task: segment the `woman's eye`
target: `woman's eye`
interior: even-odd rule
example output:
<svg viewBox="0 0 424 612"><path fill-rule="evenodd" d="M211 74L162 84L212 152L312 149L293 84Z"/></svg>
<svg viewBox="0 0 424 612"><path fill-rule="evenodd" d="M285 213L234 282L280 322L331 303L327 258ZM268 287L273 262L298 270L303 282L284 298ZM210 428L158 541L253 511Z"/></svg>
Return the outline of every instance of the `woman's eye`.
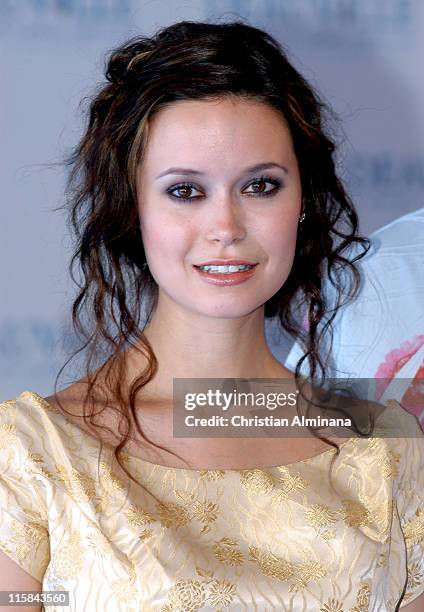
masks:
<svg viewBox="0 0 424 612"><path fill-rule="evenodd" d="M198 198L203 196L194 196L190 197L192 194L193 190L198 191L192 184L188 183L177 185L166 190L169 194L173 197L180 200L186 200ZM175 195L174 191L175 192L179 192L181 195Z"/></svg>
<svg viewBox="0 0 424 612"><path fill-rule="evenodd" d="M254 188L254 190L246 193L252 193L262 195L267 195L265 196L271 195L278 190L281 185L280 181L279 181L265 177L262 177L249 184L249 186ZM275 188L266 190L266 183L273 185Z"/></svg>

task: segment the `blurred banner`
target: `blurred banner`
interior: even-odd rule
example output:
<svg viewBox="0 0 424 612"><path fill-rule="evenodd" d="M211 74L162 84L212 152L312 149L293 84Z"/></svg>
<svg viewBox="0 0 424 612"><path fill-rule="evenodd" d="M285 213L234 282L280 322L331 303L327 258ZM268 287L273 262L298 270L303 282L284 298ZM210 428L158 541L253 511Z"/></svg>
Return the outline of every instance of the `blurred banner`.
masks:
<svg viewBox="0 0 424 612"><path fill-rule="evenodd" d="M0 397L5 400L27 389L46 395L52 392L54 378L71 345L69 313L74 291L67 272L72 247L63 214L52 210L63 202L65 174L61 161L77 141L83 127L80 103L101 82L106 52L135 34L152 35L158 28L180 20L232 20L241 17L251 24L266 29L282 43L295 65L337 112L342 125L333 132L340 145L338 156L339 172L346 182L359 212L362 233L368 234L422 207L424 200L424 81L422 74L424 47L424 2L418 0L170 0L0 0L0 31L2 99L1 128L3 153L1 167L2 200L0 234L0 268L2 292L0 303ZM283 342L275 348L283 362L291 345ZM414 331L413 337L424 334L422 326ZM377 376L376 372L365 373L361 376Z"/></svg>

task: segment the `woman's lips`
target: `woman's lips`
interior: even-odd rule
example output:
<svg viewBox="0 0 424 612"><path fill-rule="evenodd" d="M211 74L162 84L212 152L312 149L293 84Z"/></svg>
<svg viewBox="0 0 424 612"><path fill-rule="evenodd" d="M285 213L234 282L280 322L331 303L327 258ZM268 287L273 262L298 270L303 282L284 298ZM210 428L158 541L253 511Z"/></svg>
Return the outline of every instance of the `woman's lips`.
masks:
<svg viewBox="0 0 424 612"><path fill-rule="evenodd" d="M236 285L244 282L251 278L255 273L258 264L255 264L251 269L243 271L230 273L217 273L205 272L196 266L193 266L194 268L202 279L209 283L216 285L224 286L229 285Z"/></svg>

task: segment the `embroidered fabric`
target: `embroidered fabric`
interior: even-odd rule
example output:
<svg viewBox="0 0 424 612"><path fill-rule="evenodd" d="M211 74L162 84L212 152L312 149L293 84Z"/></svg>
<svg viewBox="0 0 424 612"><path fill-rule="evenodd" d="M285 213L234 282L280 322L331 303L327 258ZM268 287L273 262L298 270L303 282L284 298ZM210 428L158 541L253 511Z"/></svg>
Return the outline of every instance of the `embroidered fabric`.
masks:
<svg viewBox="0 0 424 612"><path fill-rule="evenodd" d="M333 448L309 459L278 467L247 470L200 470L164 467L122 453L125 463L142 486L135 485L113 460L112 449L81 429L34 392L24 392L17 398L0 404L0 549L42 584L43 590L69 590L71 612L83 610L165 612L281 610L333 612L394 611L406 586L401 608L424 592L424 436L415 417L402 409L397 401L388 400L373 438L349 439L342 445L338 456ZM396 431L397 438L383 437L390 427ZM45 605L46 612L60 611L60 607Z"/></svg>

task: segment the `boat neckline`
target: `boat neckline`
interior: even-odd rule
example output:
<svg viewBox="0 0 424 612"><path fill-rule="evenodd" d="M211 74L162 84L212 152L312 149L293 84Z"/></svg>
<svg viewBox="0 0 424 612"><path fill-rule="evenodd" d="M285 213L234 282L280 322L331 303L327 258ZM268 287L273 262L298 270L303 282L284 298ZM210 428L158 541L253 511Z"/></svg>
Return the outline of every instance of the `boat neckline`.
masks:
<svg viewBox="0 0 424 612"><path fill-rule="evenodd" d="M210 472L238 473L257 470L263 471L287 468L303 464L312 461L317 460L327 455L335 453L354 441L361 439L369 440L373 437L364 438L350 437L343 442L338 444L338 448L334 447L325 450L319 453L298 461L272 466L258 466L247 468L197 468L170 466L152 462L146 459L130 454L125 451L120 452L121 457L123 456L128 457L130 461L149 466L151 469L155 468L180 472L189 472L193 473ZM76 428L79 432L93 440L113 453L115 447L110 443L101 440L80 427L75 423L68 419L65 414L58 410L43 397L34 391L25 390L17 398L17 400L23 400L31 398L37 403L45 408L49 411L59 415L68 423ZM387 400L385 404L386 409L390 403L395 403L395 400Z"/></svg>

